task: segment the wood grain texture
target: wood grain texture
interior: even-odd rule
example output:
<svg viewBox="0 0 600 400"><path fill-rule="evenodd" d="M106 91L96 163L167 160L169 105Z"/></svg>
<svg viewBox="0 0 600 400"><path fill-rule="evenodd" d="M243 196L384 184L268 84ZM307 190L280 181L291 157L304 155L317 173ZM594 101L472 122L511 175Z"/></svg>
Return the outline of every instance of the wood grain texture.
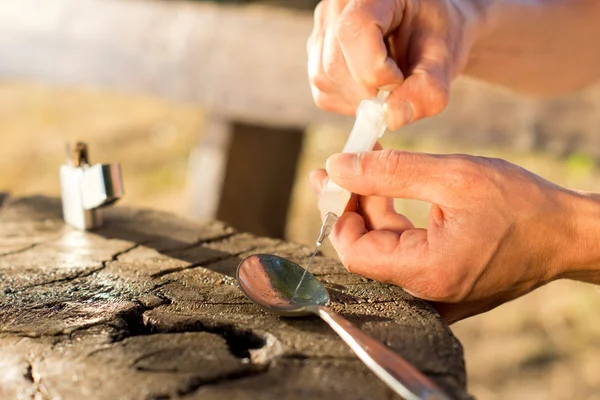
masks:
<svg viewBox="0 0 600 400"><path fill-rule="evenodd" d="M183 397L194 399L389 399L394 397L325 324L315 318L283 319L262 311L243 296L233 277L241 257L260 252L271 252L304 263L311 250L303 246L237 232L218 222L202 224L159 212L116 207L106 212L106 226L93 233L76 232L62 223L59 200L42 197L6 199L0 213L0 398L87 399L171 399ZM432 308L394 286L379 284L347 273L337 261L318 256L313 271L326 285L332 297L332 308L405 357L457 399L467 399L462 347Z"/></svg>

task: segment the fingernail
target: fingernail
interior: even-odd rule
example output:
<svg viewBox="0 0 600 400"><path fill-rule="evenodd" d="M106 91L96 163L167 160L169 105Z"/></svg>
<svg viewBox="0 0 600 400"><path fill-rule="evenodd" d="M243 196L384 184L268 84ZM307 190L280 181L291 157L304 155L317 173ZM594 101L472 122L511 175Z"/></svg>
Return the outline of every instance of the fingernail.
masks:
<svg viewBox="0 0 600 400"><path fill-rule="evenodd" d="M329 176L335 176L341 178L352 178L361 175L360 153L341 153L339 154L335 154L328 158L326 165L326 169Z"/></svg>

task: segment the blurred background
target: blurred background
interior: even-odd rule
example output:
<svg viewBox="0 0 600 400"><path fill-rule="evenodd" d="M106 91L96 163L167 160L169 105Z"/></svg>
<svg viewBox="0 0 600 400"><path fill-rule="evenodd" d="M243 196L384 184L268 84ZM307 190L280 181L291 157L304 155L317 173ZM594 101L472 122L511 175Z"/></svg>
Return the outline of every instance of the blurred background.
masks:
<svg viewBox="0 0 600 400"><path fill-rule="evenodd" d="M167 1L110 2L24 1L18 4L0 3L0 144L0 190L16 195L41 194L59 196L58 167L64 160L64 146L67 141L84 140L89 144L92 162L121 162L127 194L120 204L165 210L195 218L215 217L227 220L237 228L263 234L267 228L212 203L228 203L229 209L266 218L247 201L250 192L264 203L278 201L285 218L281 234L272 235L312 246L320 223L315 199L307 180L308 171L323 166L327 157L343 147L351 121L314 110L305 73L305 41L312 24L311 11L317 1L282 1L248 5L238 1L184 3ZM470 391L479 399L600 399L600 291L594 286L564 281L551 284L484 315L474 317L451 327L465 348ZM443 114L383 137L382 144L387 147L436 153L464 153L505 158L561 185L571 188L600 192L600 86L567 97L541 101L527 99L461 77L454 86L450 106ZM267 179L284 164L242 138L255 137L271 146L269 151L277 154L277 139L286 134L295 144L286 174L274 177L286 184L281 187L253 181L253 171ZM421 227L425 224L429 205L411 201L398 201L396 207ZM261 159L244 158L240 146ZM324 253L336 257L330 246ZM121 24L135 14L130 24ZM269 132L264 142L260 132Z"/></svg>

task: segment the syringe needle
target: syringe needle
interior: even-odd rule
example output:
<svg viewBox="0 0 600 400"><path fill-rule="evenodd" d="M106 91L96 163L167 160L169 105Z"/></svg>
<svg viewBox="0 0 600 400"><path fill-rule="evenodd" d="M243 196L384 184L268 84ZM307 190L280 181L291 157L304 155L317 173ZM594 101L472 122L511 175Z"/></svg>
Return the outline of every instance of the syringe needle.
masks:
<svg viewBox="0 0 600 400"><path fill-rule="evenodd" d="M316 247L310 259L292 296L291 301L295 299L299 289L300 288L309 269L311 264L319 249L322 245L331 232L334 226L338 219L337 215L333 213L328 213L325 218L321 227L319 235L316 242Z"/></svg>
<svg viewBox="0 0 600 400"><path fill-rule="evenodd" d="M313 260L317 253L320 246L318 243L307 265L295 290L291 299L292 302L294 300L303 281L306 275Z"/></svg>

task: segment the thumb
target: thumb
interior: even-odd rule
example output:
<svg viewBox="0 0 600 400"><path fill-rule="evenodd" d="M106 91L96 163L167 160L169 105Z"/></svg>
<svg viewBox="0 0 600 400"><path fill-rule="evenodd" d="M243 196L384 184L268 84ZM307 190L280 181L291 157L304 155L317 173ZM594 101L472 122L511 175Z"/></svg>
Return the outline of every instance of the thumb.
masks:
<svg viewBox="0 0 600 400"><path fill-rule="evenodd" d="M331 179L337 184L354 193L365 196L379 196L420 200L436 204L443 205L448 202L449 187L444 183L448 178L453 163L447 156L422 154L393 150L383 150L370 152L334 154L327 160L326 169Z"/></svg>

